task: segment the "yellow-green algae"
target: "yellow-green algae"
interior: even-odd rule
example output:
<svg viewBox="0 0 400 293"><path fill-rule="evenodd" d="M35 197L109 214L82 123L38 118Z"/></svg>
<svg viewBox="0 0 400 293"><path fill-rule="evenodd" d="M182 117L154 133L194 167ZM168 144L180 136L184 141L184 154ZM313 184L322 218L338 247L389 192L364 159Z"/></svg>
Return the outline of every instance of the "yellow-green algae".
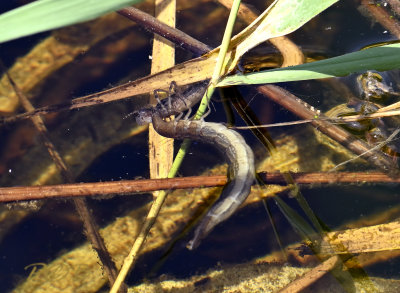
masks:
<svg viewBox="0 0 400 293"><path fill-rule="evenodd" d="M160 277L160 280L150 284L146 283L133 287L129 288L128 293L159 293L172 292L177 293L208 292L235 293L244 292L277 292L294 280L311 269L271 263L248 263L239 265L223 267L215 270L209 270L206 274L194 276L189 279L181 280L174 279L164 280L167 276ZM328 275L320 282L316 282L311 289L307 289L300 292L316 292L331 293L344 292L342 288L337 281ZM374 285L378 292L393 293L400 291L400 281L380 278L371 278ZM365 291L362 280L355 279L355 284L356 292L372 292L370 291Z"/></svg>

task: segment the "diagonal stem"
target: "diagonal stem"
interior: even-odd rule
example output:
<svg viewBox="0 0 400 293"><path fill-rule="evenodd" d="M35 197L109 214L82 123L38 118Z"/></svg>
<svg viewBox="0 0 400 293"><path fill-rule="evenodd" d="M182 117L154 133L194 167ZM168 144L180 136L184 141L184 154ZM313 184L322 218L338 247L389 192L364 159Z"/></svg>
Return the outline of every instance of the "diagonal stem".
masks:
<svg viewBox="0 0 400 293"><path fill-rule="evenodd" d="M107 275L110 286L113 284L117 276L117 271L116 266L106 248L104 241L99 232L99 229L87 205L85 198L75 197L77 198L73 198L73 202L83 224L86 236L91 243L93 248L97 253ZM57 150L55 146L49 138L47 128L43 120L40 115L31 117L31 120L40 135L41 140L47 149L51 157L67 183L73 183L73 177L66 164ZM13 80L7 71L4 71L8 79L19 99L26 111L34 111L35 109L28 99L23 93ZM121 288L120 292L125 292L126 288ZM4 67L2 63L0 67Z"/></svg>

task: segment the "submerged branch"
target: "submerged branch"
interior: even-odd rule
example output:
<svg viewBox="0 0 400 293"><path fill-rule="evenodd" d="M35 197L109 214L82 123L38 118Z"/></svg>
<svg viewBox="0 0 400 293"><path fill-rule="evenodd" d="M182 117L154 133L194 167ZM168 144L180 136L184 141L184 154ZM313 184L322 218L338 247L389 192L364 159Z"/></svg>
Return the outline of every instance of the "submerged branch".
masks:
<svg viewBox="0 0 400 293"><path fill-rule="evenodd" d="M316 120L312 120L312 124L321 132L333 139L352 152L358 155L363 155L363 158L375 166L386 172L392 177L399 175L399 170L395 162L383 153L378 150L371 151L371 147L365 141L358 139L342 128L331 123L320 113L298 98L294 95L280 87L272 85L257 86L258 91L270 99L284 107L303 119L309 120L314 119L316 115L320 118Z"/></svg>
<svg viewBox="0 0 400 293"><path fill-rule="evenodd" d="M184 49L192 52L196 54L201 55L208 51L212 50L212 48L197 40L177 29L165 24L156 18L136 8L132 7L126 7L116 12L122 15L135 22L150 32L158 35L163 37L180 46Z"/></svg>
<svg viewBox="0 0 400 293"><path fill-rule="evenodd" d="M196 176L179 178L161 179L127 180L112 182L83 183L41 186L15 187L4 187L0 188L0 202L11 202L25 200L34 200L51 198L72 197L78 197L104 195L122 195L149 192L159 190L187 189L196 188L222 186L226 184L227 180L226 176L219 175L213 176ZM375 172L348 172L332 173L314 172L312 173L291 173L294 179L297 184L352 184L375 183L400 183L400 178L392 179L383 173ZM258 174L265 183L269 184L286 185L286 181L282 174L278 173L269 173L263 172Z"/></svg>
<svg viewBox="0 0 400 293"><path fill-rule="evenodd" d="M113 284L117 276L117 269L109 253L108 252L103 239L100 234L98 226L88 206L85 198L73 198L73 202L85 229L85 233L92 246L97 253L103 266L109 281L110 286ZM69 183L73 182L73 176L56 147L50 139L47 128L41 116L39 115L30 118L36 129L39 132L42 144L45 146L49 154L63 177L65 182ZM34 107L26 96L14 81L7 71L5 73L8 79L20 102L26 111L35 111ZM120 292L126 292L125 288L121 288ZM4 65L0 63L0 67L4 70Z"/></svg>

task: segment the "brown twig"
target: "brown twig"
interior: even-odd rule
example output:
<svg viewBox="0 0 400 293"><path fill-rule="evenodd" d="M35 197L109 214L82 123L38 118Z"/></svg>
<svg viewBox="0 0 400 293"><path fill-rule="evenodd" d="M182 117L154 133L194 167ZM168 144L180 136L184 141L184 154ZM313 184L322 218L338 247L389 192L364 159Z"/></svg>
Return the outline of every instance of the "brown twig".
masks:
<svg viewBox="0 0 400 293"><path fill-rule="evenodd" d="M399 174L399 170L393 160L381 152L379 151L370 151L370 146L365 142L355 137L342 128L329 122L322 114L318 113L318 116L323 119L311 121L311 123L320 131L333 139L357 155L363 154L363 157L375 166L386 172L391 176L396 176ZM267 96L272 100L289 110L296 115L304 119L313 119L317 113L301 100L289 92L280 87L272 85L257 86L257 90L261 93Z"/></svg>
<svg viewBox="0 0 400 293"><path fill-rule="evenodd" d="M202 187L223 186L226 182L226 176L212 176L208 177L202 176L198 176L182 178L164 179L125 180L116 182L79 183L43 186L15 187L6 187L0 188L0 202L5 202L25 200L32 200L61 197L80 197L87 196L127 194L141 193L167 189L180 189Z"/></svg>
<svg viewBox="0 0 400 293"><path fill-rule="evenodd" d="M397 14L400 15L400 2L397 0L387 0L386 2L390 5L392 10Z"/></svg>
<svg viewBox="0 0 400 293"><path fill-rule="evenodd" d="M291 293L300 292L305 289L312 284L339 265L341 264L340 258L337 256L333 256L328 259L319 265L315 267L297 279L293 281L285 287L277 292L281 293Z"/></svg>
<svg viewBox="0 0 400 293"><path fill-rule="evenodd" d="M109 195L123 195L149 192L159 190L167 190L208 187L221 186L225 185L227 181L226 176L218 175L213 176L196 176L180 178L162 179L126 180L115 182L82 183L42 186L14 187L4 187L0 188L0 202L12 202L24 200L34 200L65 197L79 197ZM373 172L364 173L358 172L351 172L329 173L316 172L312 173L290 173L297 184L351 184L374 183L400 183L400 178L392 179L383 173ZM267 173L263 172L258 174L263 181L267 184L286 185L285 177L279 173Z"/></svg>
<svg viewBox="0 0 400 293"><path fill-rule="evenodd" d="M74 198L73 202L83 224L85 233L88 239L97 253L108 277L110 287L114 282L117 276L117 270L115 264L107 250L103 239L99 233L99 229L90 211L84 198ZM52 159L66 182L71 183L73 182L72 176L66 164L57 150L55 146L49 138L47 129L41 116L37 115L30 118L40 135L41 141L47 149ZM28 99L11 77L7 71L4 71L20 102L26 111L34 111L35 109ZM125 288L121 288L120 292L125 292ZM4 69L3 63L0 66Z"/></svg>
<svg viewBox="0 0 400 293"><path fill-rule="evenodd" d="M373 18L374 19L380 23L383 27L390 31L390 33L398 38L400 38L400 25L383 7L376 5L373 1L367 0L361 0L361 5L370 13Z"/></svg>
<svg viewBox="0 0 400 293"><path fill-rule="evenodd" d="M116 12L122 15L135 22L150 32L156 34L165 38L169 40L175 44L197 55L201 55L211 50L212 48L197 40L186 34L181 31L164 24L156 18L136 8L132 7L127 7Z"/></svg>
<svg viewBox="0 0 400 293"><path fill-rule="evenodd" d="M309 173L291 173L292 176L297 184L341 184L378 183L391 183L400 182L400 178L391 178L384 173L376 172L340 172L336 173L316 172L311 172ZM285 184L286 182L282 174L278 173L258 173L265 183L272 184Z"/></svg>

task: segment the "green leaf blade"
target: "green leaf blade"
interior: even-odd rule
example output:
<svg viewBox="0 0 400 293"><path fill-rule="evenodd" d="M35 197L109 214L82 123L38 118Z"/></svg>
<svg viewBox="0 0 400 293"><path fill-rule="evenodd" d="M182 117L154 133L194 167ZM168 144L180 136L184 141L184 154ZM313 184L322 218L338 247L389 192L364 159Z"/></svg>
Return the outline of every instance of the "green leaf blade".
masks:
<svg viewBox="0 0 400 293"><path fill-rule="evenodd" d="M12 40L29 35L85 21L91 20L109 12L117 10L136 3L141 2L141 0L54 0L39 0L7 12L0 15L0 43Z"/></svg>
<svg viewBox="0 0 400 293"><path fill-rule="evenodd" d="M400 43L371 48L323 60L291 67L281 68L242 75L237 75L229 76L220 81L216 86L222 86L246 84L260 84L286 82L295 81L336 77L345 76L352 73L369 70L385 71L400 68Z"/></svg>
<svg viewBox="0 0 400 293"><path fill-rule="evenodd" d="M239 58L248 51L268 39L281 36L286 35L296 30L302 26L323 11L338 1L339 0L280 0L274 2L250 25L240 34L241 42L237 45L235 57L233 64L236 64Z"/></svg>

